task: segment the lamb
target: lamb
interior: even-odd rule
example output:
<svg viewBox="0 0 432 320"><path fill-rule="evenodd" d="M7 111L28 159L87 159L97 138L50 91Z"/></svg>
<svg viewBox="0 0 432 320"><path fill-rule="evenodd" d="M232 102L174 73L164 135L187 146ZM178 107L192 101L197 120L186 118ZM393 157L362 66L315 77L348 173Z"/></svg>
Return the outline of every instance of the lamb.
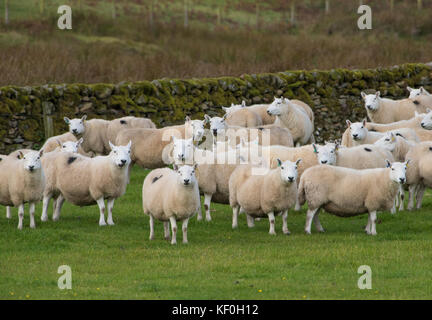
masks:
<svg viewBox="0 0 432 320"><path fill-rule="evenodd" d="M417 210L421 208L422 200L424 193L426 187L432 187L432 170L431 166L432 160L432 142L420 142L407 153L406 158L411 161L407 171L407 184L409 187L409 193L408 210L412 210L414 207L414 195L416 194L417 205L416 203Z"/></svg>
<svg viewBox="0 0 432 320"><path fill-rule="evenodd" d="M275 98L272 104L268 107L267 112L271 115L277 116L276 117L275 125L279 125L285 127L289 129L293 137L294 143L298 146L303 145L309 143L315 142L313 135L314 127L313 120L310 119L308 115L304 110L304 109L294 104L289 100L289 99L283 98Z"/></svg>
<svg viewBox="0 0 432 320"><path fill-rule="evenodd" d="M227 138L233 144L232 147L239 143L240 137L244 137L248 140L254 140L258 135L260 144L280 145L289 146L289 147L293 146L293 139L289 129L271 125L254 128L248 128L233 126L229 126L225 121L225 117L210 117L205 114L205 118L210 124L210 130L214 137L216 137L219 141L223 141Z"/></svg>
<svg viewBox="0 0 432 320"><path fill-rule="evenodd" d="M99 156L92 158L85 157L78 154L66 153L62 153L55 162L57 171L56 176L56 187L60 193L58 197L55 211L53 216L53 220L58 220L62 206L65 200L79 206L86 206L96 204L99 206L100 213L99 226L105 226L105 205L104 200L107 199L108 213L108 217L107 221L108 225L114 225L112 217L112 210L114 205L114 201L125 193L128 179L128 168L130 164L131 141L125 146L116 146L109 142L111 151L109 155L105 156Z"/></svg>
<svg viewBox="0 0 432 320"><path fill-rule="evenodd" d="M406 173L408 161L403 163L386 161L387 165L386 168L381 168L358 170L349 168L337 167L325 165L317 165L306 170L300 180L299 191L299 200L302 205L307 201L308 208L305 229L306 234L311 234L311 225L313 220L316 227L319 232L325 232L320 222L318 215L321 208L330 213L342 217L347 217L359 215L365 213L369 214L368 222L365 229L366 233L370 235L376 235L376 213L380 210L388 210L392 208L394 204L394 200L400 187L406 180Z"/></svg>
<svg viewBox="0 0 432 320"><path fill-rule="evenodd" d="M99 119L86 120L88 116L84 115L82 118L70 119L65 116L64 120L69 126L69 132L74 135L77 139L82 137L84 141L81 146L83 150L87 153L92 152L98 155L103 155L108 154L110 150L107 137L107 129L110 123L110 121Z"/></svg>
<svg viewBox="0 0 432 320"><path fill-rule="evenodd" d="M197 180L196 182L195 173L196 166L185 165L181 166L174 165L174 170L167 168L163 168L154 170L149 173L144 180L142 192L143 208L144 213L150 216L150 240L154 240L154 218L164 222L164 231L165 239L169 240L170 236L169 227L169 223L171 223L171 229L172 233L171 244L176 244L177 221L182 221L183 243L188 243L187 234L188 220L198 211L200 204L200 199Z"/></svg>
<svg viewBox="0 0 432 320"><path fill-rule="evenodd" d="M381 168L386 167L386 159L394 160L389 146L383 147L375 145L364 145L348 148L339 148L339 145L334 143L328 143L324 146L318 146L313 144L314 151L317 153L319 164L325 164L356 169Z"/></svg>
<svg viewBox="0 0 432 320"><path fill-rule="evenodd" d="M57 166L56 162L58 157L63 153L78 153L80 144L82 143L82 138L76 142L68 141L64 142L61 146L53 151L45 153L41 160L43 169L45 176L45 185L43 195L43 208L41 217L41 221L48 221L48 216L47 212L49 203L52 197L55 199L53 203L53 219L54 221L58 220L58 216L54 220L54 214L56 206L56 201L60 193L56 186L57 178Z"/></svg>
<svg viewBox="0 0 432 320"><path fill-rule="evenodd" d="M263 125L263 122L260 116L255 112L250 110L246 106L244 100L242 105L231 105L231 107L225 108L227 107L222 107L226 114L225 120L227 124L232 126L249 127L255 127Z"/></svg>
<svg viewBox="0 0 432 320"><path fill-rule="evenodd" d="M18 207L18 214L19 218L18 229L20 230L23 228L24 204L29 202L30 222L30 228L36 228L34 216L35 204L41 200L45 182L43 170L41 164L41 158L43 154L43 150L39 151L31 151L25 154L21 154L19 159L12 157L0 157L0 179L2 182L0 185L0 204L7 206L13 206Z"/></svg>
<svg viewBox="0 0 432 320"><path fill-rule="evenodd" d="M385 134L380 132L370 131L367 128L367 123L365 118L362 122L351 123L349 120L346 121L348 126L343 135L341 145L348 147L357 146L363 144L372 144L382 138ZM399 136L403 137L410 140L418 142L419 138L414 130L410 128L402 128L389 131L394 133Z"/></svg>
<svg viewBox="0 0 432 320"><path fill-rule="evenodd" d="M374 94L370 94L368 95L363 92L362 91L361 95L365 102L365 106L367 114L371 121L378 123L386 124L402 120L406 120L410 119L415 116L415 111L423 111L422 108L417 108L417 106L411 99L393 100L389 99L380 97L380 93L379 91Z"/></svg>
<svg viewBox="0 0 432 320"><path fill-rule="evenodd" d="M290 234L287 223L288 210L295 204L297 197L297 167L301 160L299 158L295 163L288 160L283 162L278 158L278 167L270 170L264 175L253 175L251 165L242 165L237 167L232 174L229 180L229 199L230 205L233 209L233 218L232 227L237 229L238 223L238 217L240 206L247 215L249 226L251 218L255 218L268 216L270 227L269 234L275 235L275 216L282 213L283 225L282 229L284 234Z"/></svg>
<svg viewBox="0 0 432 320"><path fill-rule="evenodd" d="M175 136L178 138L193 138L194 144L200 141L204 135L204 128L205 120L191 120L187 117L184 125L171 126L158 129L149 129L139 128L122 130L118 135L116 139L116 144L121 146L129 142L127 141L132 141L131 165L136 164L142 167L151 169L163 167L168 163L170 163L165 155L168 155L171 149L169 145L172 141L171 137Z"/></svg>
<svg viewBox="0 0 432 320"><path fill-rule="evenodd" d="M120 118L116 119L110 121L107 127L107 139L110 141L116 141L117 136L120 131L125 129L138 128L156 128L156 126L150 119L130 116Z"/></svg>

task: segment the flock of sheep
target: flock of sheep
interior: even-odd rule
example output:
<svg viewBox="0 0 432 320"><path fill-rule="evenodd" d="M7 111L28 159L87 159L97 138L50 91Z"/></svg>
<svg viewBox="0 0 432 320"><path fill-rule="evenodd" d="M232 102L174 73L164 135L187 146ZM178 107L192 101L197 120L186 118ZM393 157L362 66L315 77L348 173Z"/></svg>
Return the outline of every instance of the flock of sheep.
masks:
<svg viewBox="0 0 432 320"><path fill-rule="evenodd" d="M232 228L238 227L238 214L245 213L248 227L253 227L256 219L268 217L270 226L269 234L275 234L275 216L282 215L284 234L289 234L287 219L289 209L299 210L305 202L308 207L305 229L310 234L312 221L320 232L324 231L318 216L321 208L330 213L344 217L368 213L367 234L376 235L376 212L384 210L403 210L405 189L409 191L408 209L419 208L426 187L432 187L432 110L432 96L424 88L410 89L409 98L400 100L381 98L379 93L362 95L370 122L347 122L347 128L339 141L314 144L314 115L312 109L302 101L276 97L272 103L248 106L244 103L225 108L223 117L206 117L202 120L192 120L187 116L184 124L157 129L151 120L145 118L125 117L110 121L99 119L86 120L86 116L74 119L64 118L69 127L69 132L48 139L39 151L23 149L0 157L0 204L7 206L7 218L11 217L10 206L18 207L19 229L23 228L24 204L29 203L30 227L35 228L35 204L43 199L41 221L47 221L49 201L53 198L53 220L58 220L64 200L79 206L98 205L100 213L99 225L114 224L112 213L114 201L125 193L133 164L153 170L144 179L142 192L143 210L150 218L150 239L154 239L154 219L164 222L165 238L176 244L177 222L182 222L183 243L187 242L188 221L195 213L202 220L200 193L204 195L205 220L211 220L210 202L229 204L233 209ZM108 212L105 221L106 199Z"/></svg>

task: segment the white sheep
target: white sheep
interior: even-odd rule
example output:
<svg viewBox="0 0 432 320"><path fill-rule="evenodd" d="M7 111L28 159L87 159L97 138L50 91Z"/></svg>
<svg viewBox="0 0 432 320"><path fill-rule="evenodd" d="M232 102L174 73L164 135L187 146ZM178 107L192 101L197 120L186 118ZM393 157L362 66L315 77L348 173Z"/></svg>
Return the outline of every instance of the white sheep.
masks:
<svg viewBox="0 0 432 320"><path fill-rule="evenodd" d="M0 181L3 181L0 185L0 204L7 206L13 206L18 207L18 214L19 218L18 229L23 229L24 204L29 202L30 224L30 228L36 228L34 216L35 208L35 204L41 200L45 183L43 170L41 164L41 157L43 154L43 150L39 151L31 151L25 154L21 153L20 158L10 157L0 157Z"/></svg>
<svg viewBox="0 0 432 320"><path fill-rule="evenodd" d="M85 206L98 204L100 212L99 226L105 226L105 200L107 200L108 212L107 224L113 225L112 212L114 201L125 193L128 180L128 169L130 162L131 142L126 146L116 146L109 142L111 151L109 155L105 156L99 156L92 158L85 157L78 154L66 153L62 153L55 162L57 172L56 187L60 193L58 197L55 211L53 216L53 220L58 220L62 206L65 200L79 206Z"/></svg>
<svg viewBox="0 0 432 320"><path fill-rule="evenodd" d="M362 91L361 95L365 102L365 106L368 116L372 122L384 124L395 122L402 120L406 120L410 119L415 116L415 111L423 112L422 108L417 108L417 106L411 99L393 100L389 99L380 97L380 93L379 91L374 94L366 94Z"/></svg>
<svg viewBox="0 0 432 320"><path fill-rule="evenodd" d="M156 126L150 119L138 117L130 116L120 118L116 119L110 121L107 127L107 139L110 141L116 141L117 136L119 132L126 129L139 128L156 128Z"/></svg>
<svg viewBox="0 0 432 320"><path fill-rule="evenodd" d="M313 122L303 108L296 105L286 98L275 98L274 102L268 106L267 112L271 115L276 116L275 124L289 129L292 135L294 142L297 146L303 145L309 143L315 142L313 135L314 130L314 126Z"/></svg>
<svg viewBox="0 0 432 320"><path fill-rule="evenodd" d="M409 98L411 100L417 105L418 109L423 110L427 108L432 108L432 94L431 94L423 87L418 88L420 89L413 89L409 87L407 87L407 89L410 93Z"/></svg>
<svg viewBox="0 0 432 320"><path fill-rule="evenodd" d="M169 240L170 235L169 228L169 223L171 223L171 229L172 233L171 244L176 244L177 221L182 221L183 243L187 243L187 229L189 219L196 213L199 208L200 204L198 185L195 176L196 165L192 166L186 165L180 166L174 165L174 170L167 168L156 169L150 172L144 180L142 192L143 210L150 218L150 240L154 240L154 218L164 222L165 239Z"/></svg>
<svg viewBox="0 0 432 320"><path fill-rule="evenodd" d="M86 120L87 116L85 115L81 118L70 119L64 116L64 120L69 127L69 132L74 135L77 139L82 137L84 141L81 146L83 150L87 153L92 152L98 155L108 154L110 150L109 147L107 135L107 129L110 121L99 119Z"/></svg>
<svg viewBox="0 0 432 320"><path fill-rule="evenodd" d="M397 162L391 163L387 161L387 168L366 169L360 170L324 165L318 165L310 168L305 171L300 180L299 189L299 200L302 205L307 201L308 208L305 229L306 234L311 234L311 225L313 221L319 232L325 232L318 218L319 210L322 208L326 211L332 214L343 217L348 217L368 213L369 217L365 230L368 235L376 235L376 215L377 211L391 209L394 205L394 200L401 184L405 183L406 179L406 168L408 161L403 163Z"/></svg>
<svg viewBox="0 0 432 320"><path fill-rule="evenodd" d="M255 112L246 107L245 101L243 100L242 105L236 105L232 104L231 107L222 107L226 115L225 119L227 124L232 126L249 127L255 127L263 125L263 122L260 116Z"/></svg>
<svg viewBox="0 0 432 320"><path fill-rule="evenodd" d="M237 229L238 223L238 216L240 209L247 214L249 226L251 218L268 217L270 228L268 233L275 236L275 215L282 214L283 222L283 234L289 234L287 223L288 210L296 203L297 195L297 167L301 160L299 158L295 163L288 160L283 162L278 158L278 167L274 169L270 169L266 174L254 174L251 165L242 165L237 167L231 175L229 182L229 201L233 211L233 218L232 227Z"/></svg>

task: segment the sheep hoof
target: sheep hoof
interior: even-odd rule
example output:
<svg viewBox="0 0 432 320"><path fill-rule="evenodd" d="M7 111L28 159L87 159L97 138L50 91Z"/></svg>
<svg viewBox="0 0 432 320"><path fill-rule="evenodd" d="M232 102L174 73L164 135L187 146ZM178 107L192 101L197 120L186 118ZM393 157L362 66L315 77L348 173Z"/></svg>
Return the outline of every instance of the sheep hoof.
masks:
<svg viewBox="0 0 432 320"><path fill-rule="evenodd" d="M22 230L23 229L22 225L17 227L19 228L17 229Z"/></svg>
<svg viewBox="0 0 432 320"><path fill-rule="evenodd" d="M171 245L176 245L177 244L176 241L171 241Z"/></svg>
<svg viewBox="0 0 432 320"><path fill-rule="evenodd" d="M207 218L206 216L206 221L210 222L212 219L209 215Z"/></svg>
<svg viewBox="0 0 432 320"><path fill-rule="evenodd" d="M239 225L232 225L232 229L236 229L238 226Z"/></svg>
<svg viewBox="0 0 432 320"><path fill-rule="evenodd" d="M30 225L31 230L32 229L35 229L37 227L34 225Z"/></svg>
<svg viewBox="0 0 432 320"><path fill-rule="evenodd" d="M282 232L286 235L290 235L292 233L288 230Z"/></svg>
<svg viewBox="0 0 432 320"><path fill-rule="evenodd" d="M276 232L269 232L270 235L276 235Z"/></svg>
<svg viewBox="0 0 432 320"><path fill-rule="evenodd" d="M154 236L152 235L150 236L149 237L150 242L152 240L154 240Z"/></svg>
<svg viewBox="0 0 432 320"><path fill-rule="evenodd" d="M322 229L317 231L321 232L319 233L325 233L325 231L326 230Z"/></svg>
<svg viewBox="0 0 432 320"><path fill-rule="evenodd" d="M108 225L111 225L112 226L116 224L112 221L108 221Z"/></svg>
<svg viewBox="0 0 432 320"><path fill-rule="evenodd" d="M48 221L48 216L41 216L41 221L44 222Z"/></svg>
<svg viewBox="0 0 432 320"><path fill-rule="evenodd" d="M198 215L197 217L197 221L202 221L203 220L202 216Z"/></svg>
<svg viewBox="0 0 432 320"><path fill-rule="evenodd" d="M305 233L308 235L312 234L311 233L310 231L306 230L305 229Z"/></svg>
<svg viewBox="0 0 432 320"><path fill-rule="evenodd" d="M54 221L58 221L59 219L59 217L55 216L53 216L52 220Z"/></svg>
<svg viewBox="0 0 432 320"><path fill-rule="evenodd" d="M187 239L186 241L183 241L183 244L188 244L188 243Z"/></svg>
<svg viewBox="0 0 432 320"><path fill-rule="evenodd" d="M107 225L105 221L100 221L99 224L99 226L106 226Z"/></svg>
<svg viewBox="0 0 432 320"><path fill-rule="evenodd" d="M168 241L171 241L171 236L165 236L164 239Z"/></svg>

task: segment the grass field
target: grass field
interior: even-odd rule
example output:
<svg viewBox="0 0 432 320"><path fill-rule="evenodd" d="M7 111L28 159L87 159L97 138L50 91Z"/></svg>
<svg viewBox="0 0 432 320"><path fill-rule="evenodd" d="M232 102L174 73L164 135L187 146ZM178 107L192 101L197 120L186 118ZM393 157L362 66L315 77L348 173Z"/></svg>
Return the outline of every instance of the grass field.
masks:
<svg viewBox="0 0 432 320"><path fill-rule="evenodd" d="M240 216L238 230L231 230L231 209L225 205L214 205L213 222L197 221L195 216L189 224L189 245L181 244L181 232L178 236L179 245L173 246L163 239L162 223L156 224L156 240L149 242L148 217L142 213L141 188L146 171L134 167L131 183L125 195L116 202L113 215L116 226L98 227L99 212L97 206L78 208L65 203L60 221L40 222L40 204L37 208L37 229L30 230L27 207L23 232L17 230L16 208L12 220L6 220L3 206L0 221L0 299L430 299L432 295L432 229L431 194L427 193L424 200L424 209L414 212L403 211L393 216L386 212L378 215L381 223L377 225L378 236L368 236L362 231L368 216L343 219L322 213L321 218L326 234L304 235L305 212L290 212L288 220L291 236L286 236L281 233L282 222L280 217L276 218L277 236L268 235L268 221L264 219L256 223L255 229L248 229L244 216ZM357 270L360 265L369 265L372 270L372 290L360 290L357 286L358 277ZM60 290L57 286L59 265L69 265L72 270L72 290Z"/></svg>

